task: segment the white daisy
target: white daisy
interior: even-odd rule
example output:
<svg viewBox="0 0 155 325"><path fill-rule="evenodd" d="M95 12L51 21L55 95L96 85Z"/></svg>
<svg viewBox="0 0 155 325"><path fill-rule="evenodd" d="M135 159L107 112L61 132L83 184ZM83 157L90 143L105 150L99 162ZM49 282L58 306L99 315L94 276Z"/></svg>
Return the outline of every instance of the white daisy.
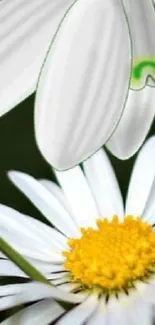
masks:
<svg viewBox="0 0 155 325"><path fill-rule="evenodd" d="M9 177L42 213L45 217L56 229L46 225L42 222L21 214L6 206L0 205L1 231L2 237L17 250L22 254L48 278L57 288L45 284L29 282L23 284L19 283L0 286L1 299L0 306L1 310L23 303L39 301L6 320L2 324L10 324L14 320L20 319L21 325L46 325L65 313L65 309L57 304L52 298L75 304L77 304L56 322L60 325L80 324L109 325L152 325L155 314L155 234L154 230L155 218L155 137L151 137L146 143L139 154L134 167L130 182L126 203L124 209L122 198L114 172L105 153L102 149L89 159L83 163L83 170L78 166L66 172L55 172L61 188L49 180L36 180L31 176L15 171L9 172ZM4 256L0 261L0 274L4 276L28 277Z"/></svg>

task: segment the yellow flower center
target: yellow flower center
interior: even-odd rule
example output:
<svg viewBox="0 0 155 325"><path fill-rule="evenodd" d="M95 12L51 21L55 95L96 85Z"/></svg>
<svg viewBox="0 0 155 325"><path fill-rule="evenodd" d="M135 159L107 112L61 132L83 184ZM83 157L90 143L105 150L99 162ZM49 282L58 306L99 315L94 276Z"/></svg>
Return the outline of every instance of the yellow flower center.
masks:
<svg viewBox="0 0 155 325"><path fill-rule="evenodd" d="M68 239L68 244L71 250L63 252L63 254L66 258L64 264L65 269L70 272L71 278L74 281L79 281L82 286L89 288L98 288L103 290L107 293L124 288L125 289L132 287L135 280L143 280L155 272L155 234L152 227L138 218L135 219L131 216L126 216L123 222L119 222L118 216L114 216L111 222L106 219L96 219L97 229L90 228L86 229L81 228L81 238Z"/></svg>

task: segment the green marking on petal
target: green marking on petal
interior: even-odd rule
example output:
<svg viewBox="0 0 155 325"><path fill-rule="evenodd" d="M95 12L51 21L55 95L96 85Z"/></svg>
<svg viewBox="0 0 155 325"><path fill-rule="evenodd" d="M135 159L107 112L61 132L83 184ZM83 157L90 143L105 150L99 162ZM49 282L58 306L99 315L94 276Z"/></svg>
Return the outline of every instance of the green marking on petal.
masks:
<svg viewBox="0 0 155 325"><path fill-rule="evenodd" d="M144 72L145 71L147 70L148 76L151 76L155 81L155 57L143 57L145 58L141 58L135 61L133 65L132 74L131 83L131 87L136 85L141 84Z"/></svg>

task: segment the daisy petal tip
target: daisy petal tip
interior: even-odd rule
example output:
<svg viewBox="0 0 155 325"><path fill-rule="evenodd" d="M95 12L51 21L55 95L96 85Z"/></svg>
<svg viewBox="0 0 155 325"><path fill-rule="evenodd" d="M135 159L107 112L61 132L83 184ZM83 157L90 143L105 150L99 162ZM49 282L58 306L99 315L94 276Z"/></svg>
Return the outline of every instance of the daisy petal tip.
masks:
<svg viewBox="0 0 155 325"><path fill-rule="evenodd" d="M126 106L121 119L115 131L112 135L106 144L109 151L115 156L120 159L124 160L128 159L134 155L141 147L144 143L152 123L155 117L155 97L154 88L148 86L139 91L130 90ZM141 125L141 127L138 126Z"/></svg>
<svg viewBox="0 0 155 325"><path fill-rule="evenodd" d="M8 178L12 181L15 177L20 175L21 174L23 173L15 170L9 170L7 173Z"/></svg>

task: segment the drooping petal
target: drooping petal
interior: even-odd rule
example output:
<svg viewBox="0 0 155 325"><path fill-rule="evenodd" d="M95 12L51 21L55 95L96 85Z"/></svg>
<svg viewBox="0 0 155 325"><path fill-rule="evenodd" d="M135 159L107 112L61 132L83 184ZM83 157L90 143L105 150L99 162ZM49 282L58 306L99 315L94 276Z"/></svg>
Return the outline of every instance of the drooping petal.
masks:
<svg viewBox="0 0 155 325"><path fill-rule="evenodd" d="M36 139L41 152L49 163L56 168L60 170L67 169L77 164L87 158L91 155L104 144L114 130L123 111L128 91L129 85L131 62L131 47L128 26L121 1L85 0L77 0L68 12L62 22L52 43L41 72L36 94L35 111L35 127Z"/></svg>
<svg viewBox="0 0 155 325"><path fill-rule="evenodd" d="M147 141L139 153L133 170L130 182L129 187L126 204L126 214L130 214L136 216L142 216L149 197L150 192L155 178L155 136L153 136Z"/></svg>
<svg viewBox="0 0 155 325"><path fill-rule="evenodd" d="M47 0L35 0L31 1L21 0L14 0L12 1L0 1L0 22L1 26L0 31L0 115L2 115L11 109L35 91L38 76L50 43L62 18L66 11L73 1L74 0L59 0L55 1Z"/></svg>
<svg viewBox="0 0 155 325"><path fill-rule="evenodd" d="M49 300L41 301L30 306L10 317L5 320L0 324L3 325L10 325L19 324L17 323L24 325L48 325L62 315L65 311L60 305L53 300Z"/></svg>
<svg viewBox="0 0 155 325"><path fill-rule="evenodd" d="M133 51L133 69L131 83L131 89L139 89L143 88L146 84L155 86L155 39L154 35L155 27L155 8L153 4L153 0L123 0L129 22Z"/></svg>
<svg viewBox="0 0 155 325"><path fill-rule="evenodd" d="M148 86L139 91L130 90L127 102L121 119L115 131L109 140L106 144L107 148L116 156L121 159L126 159L132 156L139 149L143 142L151 126L152 121L155 117L155 89Z"/></svg>
<svg viewBox="0 0 155 325"><path fill-rule="evenodd" d="M117 180L113 169L107 156L105 152L101 149L91 157L83 163L84 170L93 194L97 203L98 209L99 207L99 212L101 217L106 217L111 218L117 214L121 220L124 215L123 201L121 195Z"/></svg>

